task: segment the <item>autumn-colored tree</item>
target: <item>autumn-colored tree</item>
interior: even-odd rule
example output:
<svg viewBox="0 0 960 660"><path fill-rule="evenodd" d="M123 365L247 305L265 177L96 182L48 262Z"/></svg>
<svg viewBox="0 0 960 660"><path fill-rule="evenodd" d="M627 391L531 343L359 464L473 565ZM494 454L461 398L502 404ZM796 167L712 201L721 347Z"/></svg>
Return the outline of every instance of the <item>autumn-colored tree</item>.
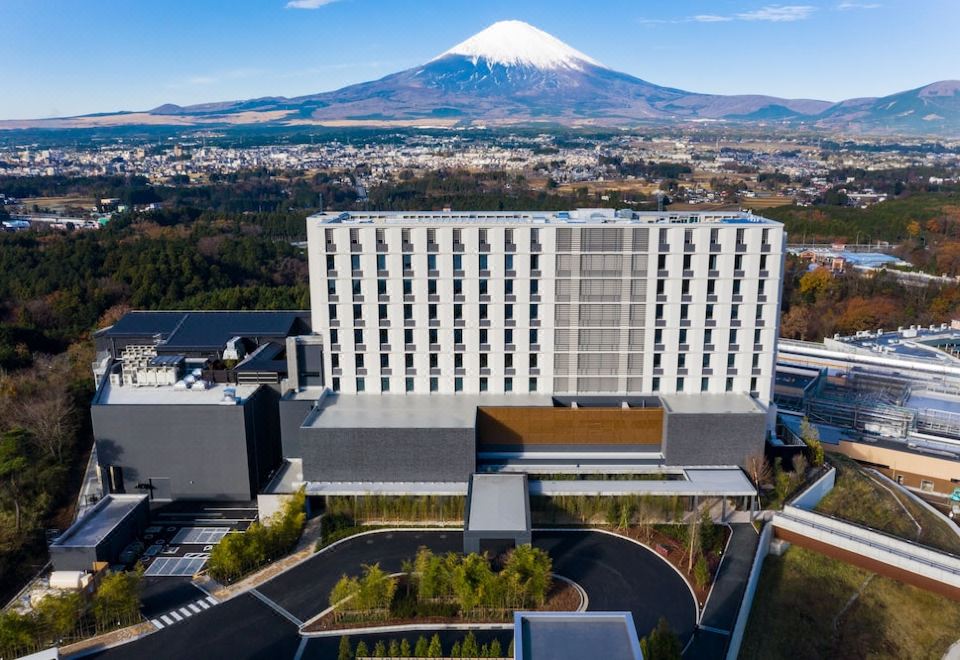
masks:
<svg viewBox="0 0 960 660"><path fill-rule="evenodd" d="M922 229L920 223L915 220L912 220L907 224L906 229L907 233L913 238L917 238L920 234Z"/></svg>
<svg viewBox="0 0 960 660"><path fill-rule="evenodd" d="M800 279L798 290L801 295L811 302L816 300L831 287L834 277L827 268L819 267L805 273Z"/></svg>
<svg viewBox="0 0 960 660"><path fill-rule="evenodd" d="M848 334L864 330L873 330L879 328L895 326L901 313L901 309L895 301L884 297L875 296L870 298L856 296L849 299L843 312L838 322L838 330L843 333Z"/></svg>

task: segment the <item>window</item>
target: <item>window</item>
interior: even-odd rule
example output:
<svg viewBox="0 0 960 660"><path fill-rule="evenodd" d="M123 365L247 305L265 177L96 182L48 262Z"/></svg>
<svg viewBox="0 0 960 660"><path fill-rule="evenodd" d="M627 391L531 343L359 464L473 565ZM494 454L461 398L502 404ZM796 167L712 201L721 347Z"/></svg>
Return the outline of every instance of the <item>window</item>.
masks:
<svg viewBox="0 0 960 660"><path fill-rule="evenodd" d="M759 321L762 320L763 314L763 306L761 305L757 305L756 308L755 315L755 319Z"/></svg>
<svg viewBox="0 0 960 660"><path fill-rule="evenodd" d="M487 392L489 388L488 383L488 377L481 377L479 380L479 392Z"/></svg>
<svg viewBox="0 0 960 660"><path fill-rule="evenodd" d="M389 343L388 330L384 329L379 329L379 339L381 345L385 345Z"/></svg>
<svg viewBox="0 0 960 660"><path fill-rule="evenodd" d="M488 330L484 329L480 329L479 334L479 342L481 345L485 345L489 343L488 336Z"/></svg>
<svg viewBox="0 0 960 660"><path fill-rule="evenodd" d="M729 339L728 337L729 344L733 345L737 344L737 330L732 328L729 332Z"/></svg>
<svg viewBox="0 0 960 660"><path fill-rule="evenodd" d="M712 329L706 329L704 332L704 344L709 345L713 343L712 340L713 339L712 334Z"/></svg>
<svg viewBox="0 0 960 660"><path fill-rule="evenodd" d="M701 380L700 391L703 392L707 392L709 388L709 378L707 377L702 377Z"/></svg>
<svg viewBox="0 0 960 660"><path fill-rule="evenodd" d="M538 344L538 329L529 329L529 344L532 346Z"/></svg>
<svg viewBox="0 0 960 660"><path fill-rule="evenodd" d="M412 279L403 279L402 281L403 295L407 296L408 295L412 295L413 291L412 290Z"/></svg>
<svg viewBox="0 0 960 660"><path fill-rule="evenodd" d="M428 279L428 295L437 295L437 279Z"/></svg>
<svg viewBox="0 0 960 660"><path fill-rule="evenodd" d="M428 343L433 344L439 344L439 331L435 328L431 328L428 332Z"/></svg>
<svg viewBox="0 0 960 660"><path fill-rule="evenodd" d="M429 254L427 257L428 270L433 271L437 270L436 259L436 254Z"/></svg>
<svg viewBox="0 0 960 660"><path fill-rule="evenodd" d="M504 377L504 392L513 392L513 377Z"/></svg>
<svg viewBox="0 0 960 660"><path fill-rule="evenodd" d="M702 365L703 369L710 368L711 354L709 353L704 353L702 359Z"/></svg>
<svg viewBox="0 0 960 660"><path fill-rule="evenodd" d="M666 270L666 255L661 253L658 257L658 264L657 269L660 271Z"/></svg>
<svg viewBox="0 0 960 660"><path fill-rule="evenodd" d="M479 257L479 270L483 271L488 270L488 255L482 253Z"/></svg>
<svg viewBox="0 0 960 660"><path fill-rule="evenodd" d="M655 308L655 316L656 320L663 320L664 316L664 304L657 304Z"/></svg>
<svg viewBox="0 0 960 660"><path fill-rule="evenodd" d="M754 339L753 343L756 344L760 344L761 342L761 330L758 328L754 330Z"/></svg>
<svg viewBox="0 0 960 660"><path fill-rule="evenodd" d="M389 368L390 364L389 359L389 353L380 353L380 366L382 369Z"/></svg>
<svg viewBox="0 0 960 660"><path fill-rule="evenodd" d="M728 392L732 392L733 390L734 381L732 377L727 377L725 383L725 391Z"/></svg>
<svg viewBox="0 0 960 660"><path fill-rule="evenodd" d="M438 378L432 376L429 380L429 391L433 393L438 392L439 386Z"/></svg>
<svg viewBox="0 0 960 660"><path fill-rule="evenodd" d="M743 266L743 255L737 254L734 259L734 271L738 271L742 270Z"/></svg>
<svg viewBox="0 0 960 660"><path fill-rule="evenodd" d="M759 270L763 271L767 270L767 255L760 255L760 259Z"/></svg>
<svg viewBox="0 0 960 660"><path fill-rule="evenodd" d="M326 267L328 271L335 271L335 259L334 255L326 255Z"/></svg>
<svg viewBox="0 0 960 660"><path fill-rule="evenodd" d="M932 492L934 489L934 483L929 480L921 480L920 485L921 490L925 492Z"/></svg>
<svg viewBox="0 0 960 660"><path fill-rule="evenodd" d="M529 365L530 369L534 369L538 368L538 354L532 353L529 357Z"/></svg>
<svg viewBox="0 0 960 660"><path fill-rule="evenodd" d="M404 320L413 320L413 304L403 304L403 316Z"/></svg>
<svg viewBox="0 0 960 660"><path fill-rule="evenodd" d="M510 254L506 254L504 258L504 265L506 271L510 271L514 270L514 255Z"/></svg>
<svg viewBox="0 0 960 660"><path fill-rule="evenodd" d="M690 280L684 279L681 283L681 295L689 295L690 291Z"/></svg>
<svg viewBox="0 0 960 660"><path fill-rule="evenodd" d="M535 244L539 242L539 228L532 228L530 231L530 240L531 244Z"/></svg>
<svg viewBox="0 0 960 660"><path fill-rule="evenodd" d="M717 270L717 254L710 254L708 261L708 270L713 271Z"/></svg>
<svg viewBox="0 0 960 660"><path fill-rule="evenodd" d="M660 378L655 376L652 380L651 386L651 390L654 392L659 392L660 388Z"/></svg>
<svg viewBox="0 0 960 660"><path fill-rule="evenodd" d="M513 304L505 304L504 307L504 316L505 320L510 320L514 318L513 314L514 312L514 308ZM480 308L486 308L486 305L481 305ZM481 316L481 318L485 318L485 316Z"/></svg>
<svg viewBox="0 0 960 660"><path fill-rule="evenodd" d="M693 245L693 230L688 228L684 230L684 245Z"/></svg>
<svg viewBox="0 0 960 660"><path fill-rule="evenodd" d="M327 285L328 295L336 295L336 279L327 279Z"/></svg>
<svg viewBox="0 0 960 660"><path fill-rule="evenodd" d="M504 291L505 295L514 295L514 280L510 279L506 279L504 282Z"/></svg>
<svg viewBox="0 0 960 660"><path fill-rule="evenodd" d="M745 228L738 228L736 231L736 243L739 245L744 243L745 233Z"/></svg>
<svg viewBox="0 0 960 660"><path fill-rule="evenodd" d="M665 292L665 280L661 279L657 279L656 291L657 295L663 295Z"/></svg>
<svg viewBox="0 0 960 660"><path fill-rule="evenodd" d="M752 368L755 369L759 368L759 361L760 355L755 353L752 358Z"/></svg>
<svg viewBox="0 0 960 660"><path fill-rule="evenodd" d="M531 296L539 294L539 281L533 278L530 282L530 294Z"/></svg>
<svg viewBox="0 0 960 660"><path fill-rule="evenodd" d="M536 392L538 387L538 379L535 377L530 377L528 384L528 392Z"/></svg>
<svg viewBox="0 0 960 660"><path fill-rule="evenodd" d="M358 370L364 368L364 353L356 353L355 356L355 366Z"/></svg>
<svg viewBox="0 0 960 660"><path fill-rule="evenodd" d="M707 295L715 295L716 284L716 280L711 279L707 281Z"/></svg>
<svg viewBox="0 0 960 660"><path fill-rule="evenodd" d="M463 329L454 329L454 334L453 332L454 340L454 344L463 344Z"/></svg>
<svg viewBox="0 0 960 660"><path fill-rule="evenodd" d="M683 270L687 271L692 269L692 256L686 253L683 257Z"/></svg>
<svg viewBox="0 0 960 660"><path fill-rule="evenodd" d="M386 255L382 254L377 254L377 271L387 271L386 259Z"/></svg>
<svg viewBox="0 0 960 660"><path fill-rule="evenodd" d="M763 294L764 296L765 288L765 284L766 280L759 280L758 283L758 295L762 296Z"/></svg>
<svg viewBox="0 0 960 660"><path fill-rule="evenodd" d="M685 381L684 377L677 377L676 382L676 391L678 392L682 392L684 391Z"/></svg>
<svg viewBox="0 0 960 660"><path fill-rule="evenodd" d="M678 369L682 369L686 367L686 353L679 353L677 359L677 365Z"/></svg>
<svg viewBox="0 0 960 660"><path fill-rule="evenodd" d="M456 377L454 380L454 392L463 392L463 377Z"/></svg>
<svg viewBox="0 0 960 660"><path fill-rule="evenodd" d="M487 244L487 229L478 229L478 236L480 245L484 245Z"/></svg>
<svg viewBox="0 0 960 660"><path fill-rule="evenodd" d="M707 304L705 307L705 320L714 320L714 314L715 308L713 304Z"/></svg>
<svg viewBox="0 0 960 660"><path fill-rule="evenodd" d="M653 357L653 368L661 368L662 362L662 353L655 353Z"/></svg>
<svg viewBox="0 0 960 660"><path fill-rule="evenodd" d="M736 354L730 352L727 356L727 367L730 368L735 368L735 364Z"/></svg>
<svg viewBox="0 0 960 660"><path fill-rule="evenodd" d="M488 290L488 279L481 279L478 281L479 291L479 295L483 296L484 295L488 295L489 291Z"/></svg>
<svg viewBox="0 0 960 660"><path fill-rule="evenodd" d="M513 353L504 353L504 368L513 368Z"/></svg>
<svg viewBox="0 0 960 660"><path fill-rule="evenodd" d="M454 295L462 295L463 291L463 281L460 279L453 279L453 291Z"/></svg>
<svg viewBox="0 0 960 660"><path fill-rule="evenodd" d="M361 304L353 304L352 307L353 316L354 320L362 320L363 316L362 312L363 308Z"/></svg>
<svg viewBox="0 0 960 660"><path fill-rule="evenodd" d="M462 255L456 254L458 255L453 255L452 259L453 263L453 271L462 271Z"/></svg>
<svg viewBox="0 0 960 660"><path fill-rule="evenodd" d="M667 243L668 232L668 228L659 228L658 236L659 240L659 244L663 245Z"/></svg>
<svg viewBox="0 0 960 660"><path fill-rule="evenodd" d="M769 229L765 228L763 228L761 234L761 243L766 246L769 242Z"/></svg>
<svg viewBox="0 0 960 660"><path fill-rule="evenodd" d="M439 368L439 355L436 353L429 353L429 366L431 369L435 369Z"/></svg>
<svg viewBox="0 0 960 660"><path fill-rule="evenodd" d="M529 309L529 315L531 320L536 320L538 317L539 305L535 304L530 304Z"/></svg>
<svg viewBox="0 0 960 660"><path fill-rule="evenodd" d="M428 304L428 320L435 320L439 317L437 315L438 313L438 306L435 304Z"/></svg>
<svg viewBox="0 0 960 660"><path fill-rule="evenodd" d="M340 355L337 353L331 353L331 368L335 369L340 368Z"/></svg>
<svg viewBox="0 0 960 660"><path fill-rule="evenodd" d="M750 391L751 393L756 391L757 387L757 379L756 377L752 377L750 381Z"/></svg>
<svg viewBox="0 0 960 660"><path fill-rule="evenodd" d="M719 228L710 228L710 243L715 244L719 242Z"/></svg>
<svg viewBox="0 0 960 660"><path fill-rule="evenodd" d="M504 344L509 345L513 344L513 329L506 329L504 332Z"/></svg>
<svg viewBox="0 0 960 660"><path fill-rule="evenodd" d="M412 271L412 255L408 254L404 254L402 257L402 269L405 271Z"/></svg>
<svg viewBox="0 0 960 660"><path fill-rule="evenodd" d="M410 393L414 391L414 379L411 377L407 377L405 380L405 392Z"/></svg>
<svg viewBox="0 0 960 660"><path fill-rule="evenodd" d="M361 266L360 265L360 255L351 255L351 267L352 271L360 271Z"/></svg>
<svg viewBox="0 0 960 660"><path fill-rule="evenodd" d="M479 305L478 312L480 320L488 320L488 305L484 303ZM512 305L510 311L512 315Z"/></svg>
<svg viewBox="0 0 960 660"><path fill-rule="evenodd" d="M680 320L688 320L688 315L689 305L683 303L680 307Z"/></svg>
<svg viewBox="0 0 960 660"><path fill-rule="evenodd" d="M335 376L332 380L332 390L335 392L339 392L341 388L340 382L340 378Z"/></svg>
<svg viewBox="0 0 960 660"><path fill-rule="evenodd" d="M687 339L688 333L687 329L684 328L679 330L678 337L678 343L682 345L687 343Z"/></svg>
<svg viewBox="0 0 960 660"><path fill-rule="evenodd" d="M390 379L386 377L382 377L380 380L380 386L381 392L389 392L390 388Z"/></svg>
<svg viewBox="0 0 960 660"><path fill-rule="evenodd" d="M663 332L662 329L656 329L654 333L654 344L662 344L662 336Z"/></svg>
<svg viewBox="0 0 960 660"><path fill-rule="evenodd" d="M463 368L463 353L454 353L454 368L457 369Z"/></svg>
<svg viewBox="0 0 960 660"><path fill-rule="evenodd" d="M414 340L413 337L413 329L404 329L404 344L413 344Z"/></svg>
<svg viewBox="0 0 960 660"><path fill-rule="evenodd" d="M414 355L411 353L405 353L405 368L410 369L414 368Z"/></svg>
<svg viewBox="0 0 960 660"><path fill-rule="evenodd" d="M334 345L339 344L339 337L338 330L334 328L330 330L330 343Z"/></svg>
<svg viewBox="0 0 960 660"><path fill-rule="evenodd" d="M328 307L329 319L333 320L337 319L337 306L334 304L330 304Z"/></svg>
<svg viewBox="0 0 960 660"><path fill-rule="evenodd" d="M388 306L385 304L378 304L378 320L384 320L388 318Z"/></svg>
<svg viewBox="0 0 960 660"><path fill-rule="evenodd" d="M378 296L382 296L387 295L387 279L377 279L377 286Z"/></svg>
<svg viewBox="0 0 960 660"><path fill-rule="evenodd" d="M461 320L463 317L463 308L462 304L454 304L454 320Z"/></svg>
<svg viewBox="0 0 960 660"><path fill-rule="evenodd" d="M488 353L479 353L479 364L481 369L488 367Z"/></svg>
<svg viewBox="0 0 960 660"><path fill-rule="evenodd" d="M539 255L534 254L530 256L530 268L534 271L539 270Z"/></svg>
<svg viewBox="0 0 960 660"><path fill-rule="evenodd" d="M358 345L362 345L364 343L363 338L363 330L358 328L354 330L354 343Z"/></svg>
<svg viewBox="0 0 960 660"><path fill-rule="evenodd" d="M356 389L357 393L365 391L365 378L359 376L356 380Z"/></svg>
<svg viewBox="0 0 960 660"><path fill-rule="evenodd" d="M733 295L741 295L741 280L735 279L733 282L733 292L732 290Z"/></svg>
<svg viewBox="0 0 960 660"><path fill-rule="evenodd" d="M739 305L733 304L735 305L731 305L731 320L737 320L739 317Z"/></svg>

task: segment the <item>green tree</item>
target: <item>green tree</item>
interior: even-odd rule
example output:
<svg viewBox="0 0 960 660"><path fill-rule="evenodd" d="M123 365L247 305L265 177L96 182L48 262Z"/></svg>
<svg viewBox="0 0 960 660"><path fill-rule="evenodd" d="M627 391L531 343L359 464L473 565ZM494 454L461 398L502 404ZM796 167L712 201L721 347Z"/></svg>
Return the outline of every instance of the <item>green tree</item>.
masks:
<svg viewBox="0 0 960 660"><path fill-rule="evenodd" d="M413 657L413 653L411 645L409 641L405 638L402 638L400 645L400 657L408 658Z"/></svg>
<svg viewBox="0 0 960 660"><path fill-rule="evenodd" d="M418 638L414 648L414 657L421 658L429 657L429 642L426 637L421 635Z"/></svg>
<svg viewBox="0 0 960 660"><path fill-rule="evenodd" d="M340 638L338 654L338 660L353 660L354 656L352 647L349 638L345 636L341 636Z"/></svg>
<svg viewBox="0 0 960 660"><path fill-rule="evenodd" d="M495 638L490 642L489 649L489 657L494 658L500 658L502 655L502 647L499 639Z"/></svg>
<svg viewBox="0 0 960 660"><path fill-rule="evenodd" d="M817 427L811 423L806 416L801 420L800 433L801 438L810 450L812 466L819 467L823 465L825 457L823 448Z"/></svg>
<svg viewBox="0 0 960 660"><path fill-rule="evenodd" d="M448 656L454 658L459 658L463 657L461 650L461 644L459 640L454 642L454 643Z"/></svg>
<svg viewBox="0 0 960 660"><path fill-rule="evenodd" d="M355 658L365 658L370 657L370 653L367 644L362 640L360 640L357 645L355 652Z"/></svg>
<svg viewBox="0 0 960 660"><path fill-rule="evenodd" d="M428 657L434 658L443 657L443 650L441 641L439 635L435 633L432 637L428 649Z"/></svg>
<svg viewBox="0 0 960 660"><path fill-rule="evenodd" d="M479 649L476 638L473 631L469 631L462 642L461 649L461 656L471 658L479 657Z"/></svg>
<svg viewBox="0 0 960 660"><path fill-rule="evenodd" d="M22 486L25 472L28 467L26 444L26 434L23 430L14 429L3 433L0 437L0 487L8 498L13 502L15 514L14 531L21 531L21 514Z"/></svg>
<svg viewBox="0 0 960 660"><path fill-rule="evenodd" d="M39 631L34 618L14 611L0 612L0 656L5 657L18 657L35 649L39 644Z"/></svg>
<svg viewBox="0 0 960 660"><path fill-rule="evenodd" d="M83 599L79 593L72 592L59 595L49 595L39 602L34 610L42 626L52 637L54 641L58 641L75 633L84 611Z"/></svg>
<svg viewBox="0 0 960 660"><path fill-rule="evenodd" d="M702 589L709 583L710 575L707 563L704 556L700 555L695 564L694 571L694 580L698 588Z"/></svg>
<svg viewBox="0 0 960 660"><path fill-rule="evenodd" d="M372 653L372 657L380 658L387 657L387 650L386 643L382 640L378 640L375 645Z"/></svg>
<svg viewBox="0 0 960 660"><path fill-rule="evenodd" d="M102 579L93 599L92 610L97 624L101 629L111 627L115 625L129 625L139 620L140 616L139 612L142 586L142 571L125 571L110 573Z"/></svg>
<svg viewBox="0 0 960 660"><path fill-rule="evenodd" d="M388 655L392 658L396 658L401 657L400 645L398 640L394 638L390 641Z"/></svg>
<svg viewBox="0 0 960 660"><path fill-rule="evenodd" d="M682 650L679 639L665 618L661 617L656 627L646 637L641 640L641 649L645 660L680 660Z"/></svg>

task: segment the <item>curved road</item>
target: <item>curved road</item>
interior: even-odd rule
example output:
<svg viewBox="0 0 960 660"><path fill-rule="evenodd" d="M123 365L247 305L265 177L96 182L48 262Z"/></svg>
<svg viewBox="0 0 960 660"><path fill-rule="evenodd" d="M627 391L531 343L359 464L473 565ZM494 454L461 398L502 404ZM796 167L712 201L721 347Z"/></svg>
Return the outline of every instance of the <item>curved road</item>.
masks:
<svg viewBox="0 0 960 660"><path fill-rule="evenodd" d="M335 658L338 638L312 638L302 647L295 620L304 621L326 608L329 591L342 574L358 574L361 565L378 562L388 572L400 571L402 561L413 557L418 547L426 546L438 553L463 550L461 531L407 531L378 533L353 538L319 554L261 585L254 593L245 593L181 622L136 641L89 656L113 659L174 658ZM696 604L684 580L659 555L628 540L594 531L534 532L534 544L550 552L555 572L579 583L589 595L589 610L630 611L641 637L654 627L661 615L667 618L685 645L694 632L697 616ZM482 643L498 633L476 634ZM462 637L465 631L442 636L449 640ZM512 634L505 633L500 637L505 649ZM417 633L405 635L414 642Z"/></svg>

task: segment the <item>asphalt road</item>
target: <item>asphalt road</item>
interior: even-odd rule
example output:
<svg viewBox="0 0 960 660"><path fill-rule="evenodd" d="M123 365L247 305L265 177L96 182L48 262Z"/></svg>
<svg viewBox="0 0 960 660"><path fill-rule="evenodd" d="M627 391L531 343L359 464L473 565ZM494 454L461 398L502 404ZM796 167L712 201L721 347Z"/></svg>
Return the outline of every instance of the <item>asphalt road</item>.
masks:
<svg viewBox="0 0 960 660"><path fill-rule="evenodd" d="M696 604L684 580L655 553L619 537L588 531L534 533L534 544L549 551L554 560L554 571L579 583L588 592L590 610L631 611L639 634L644 635L655 626L660 616L666 616L684 644L693 635L697 614ZM172 658L184 659L239 658L294 658L301 642L296 625L268 604L250 594L244 594L137 641L87 657L115 659ZM403 560L411 558L422 544L439 553L462 549L462 533L454 531L408 532L376 534L354 538L318 555L260 586L257 591L295 618L305 620L325 609L331 588L342 574L359 574L362 564L379 562L384 571L398 571ZM302 650L302 658L327 658L339 639L311 639ZM442 636L448 644L465 633L449 633ZM488 641L490 634L477 635L481 641ZM509 644L509 633L502 640ZM417 635L409 634L412 643Z"/></svg>

